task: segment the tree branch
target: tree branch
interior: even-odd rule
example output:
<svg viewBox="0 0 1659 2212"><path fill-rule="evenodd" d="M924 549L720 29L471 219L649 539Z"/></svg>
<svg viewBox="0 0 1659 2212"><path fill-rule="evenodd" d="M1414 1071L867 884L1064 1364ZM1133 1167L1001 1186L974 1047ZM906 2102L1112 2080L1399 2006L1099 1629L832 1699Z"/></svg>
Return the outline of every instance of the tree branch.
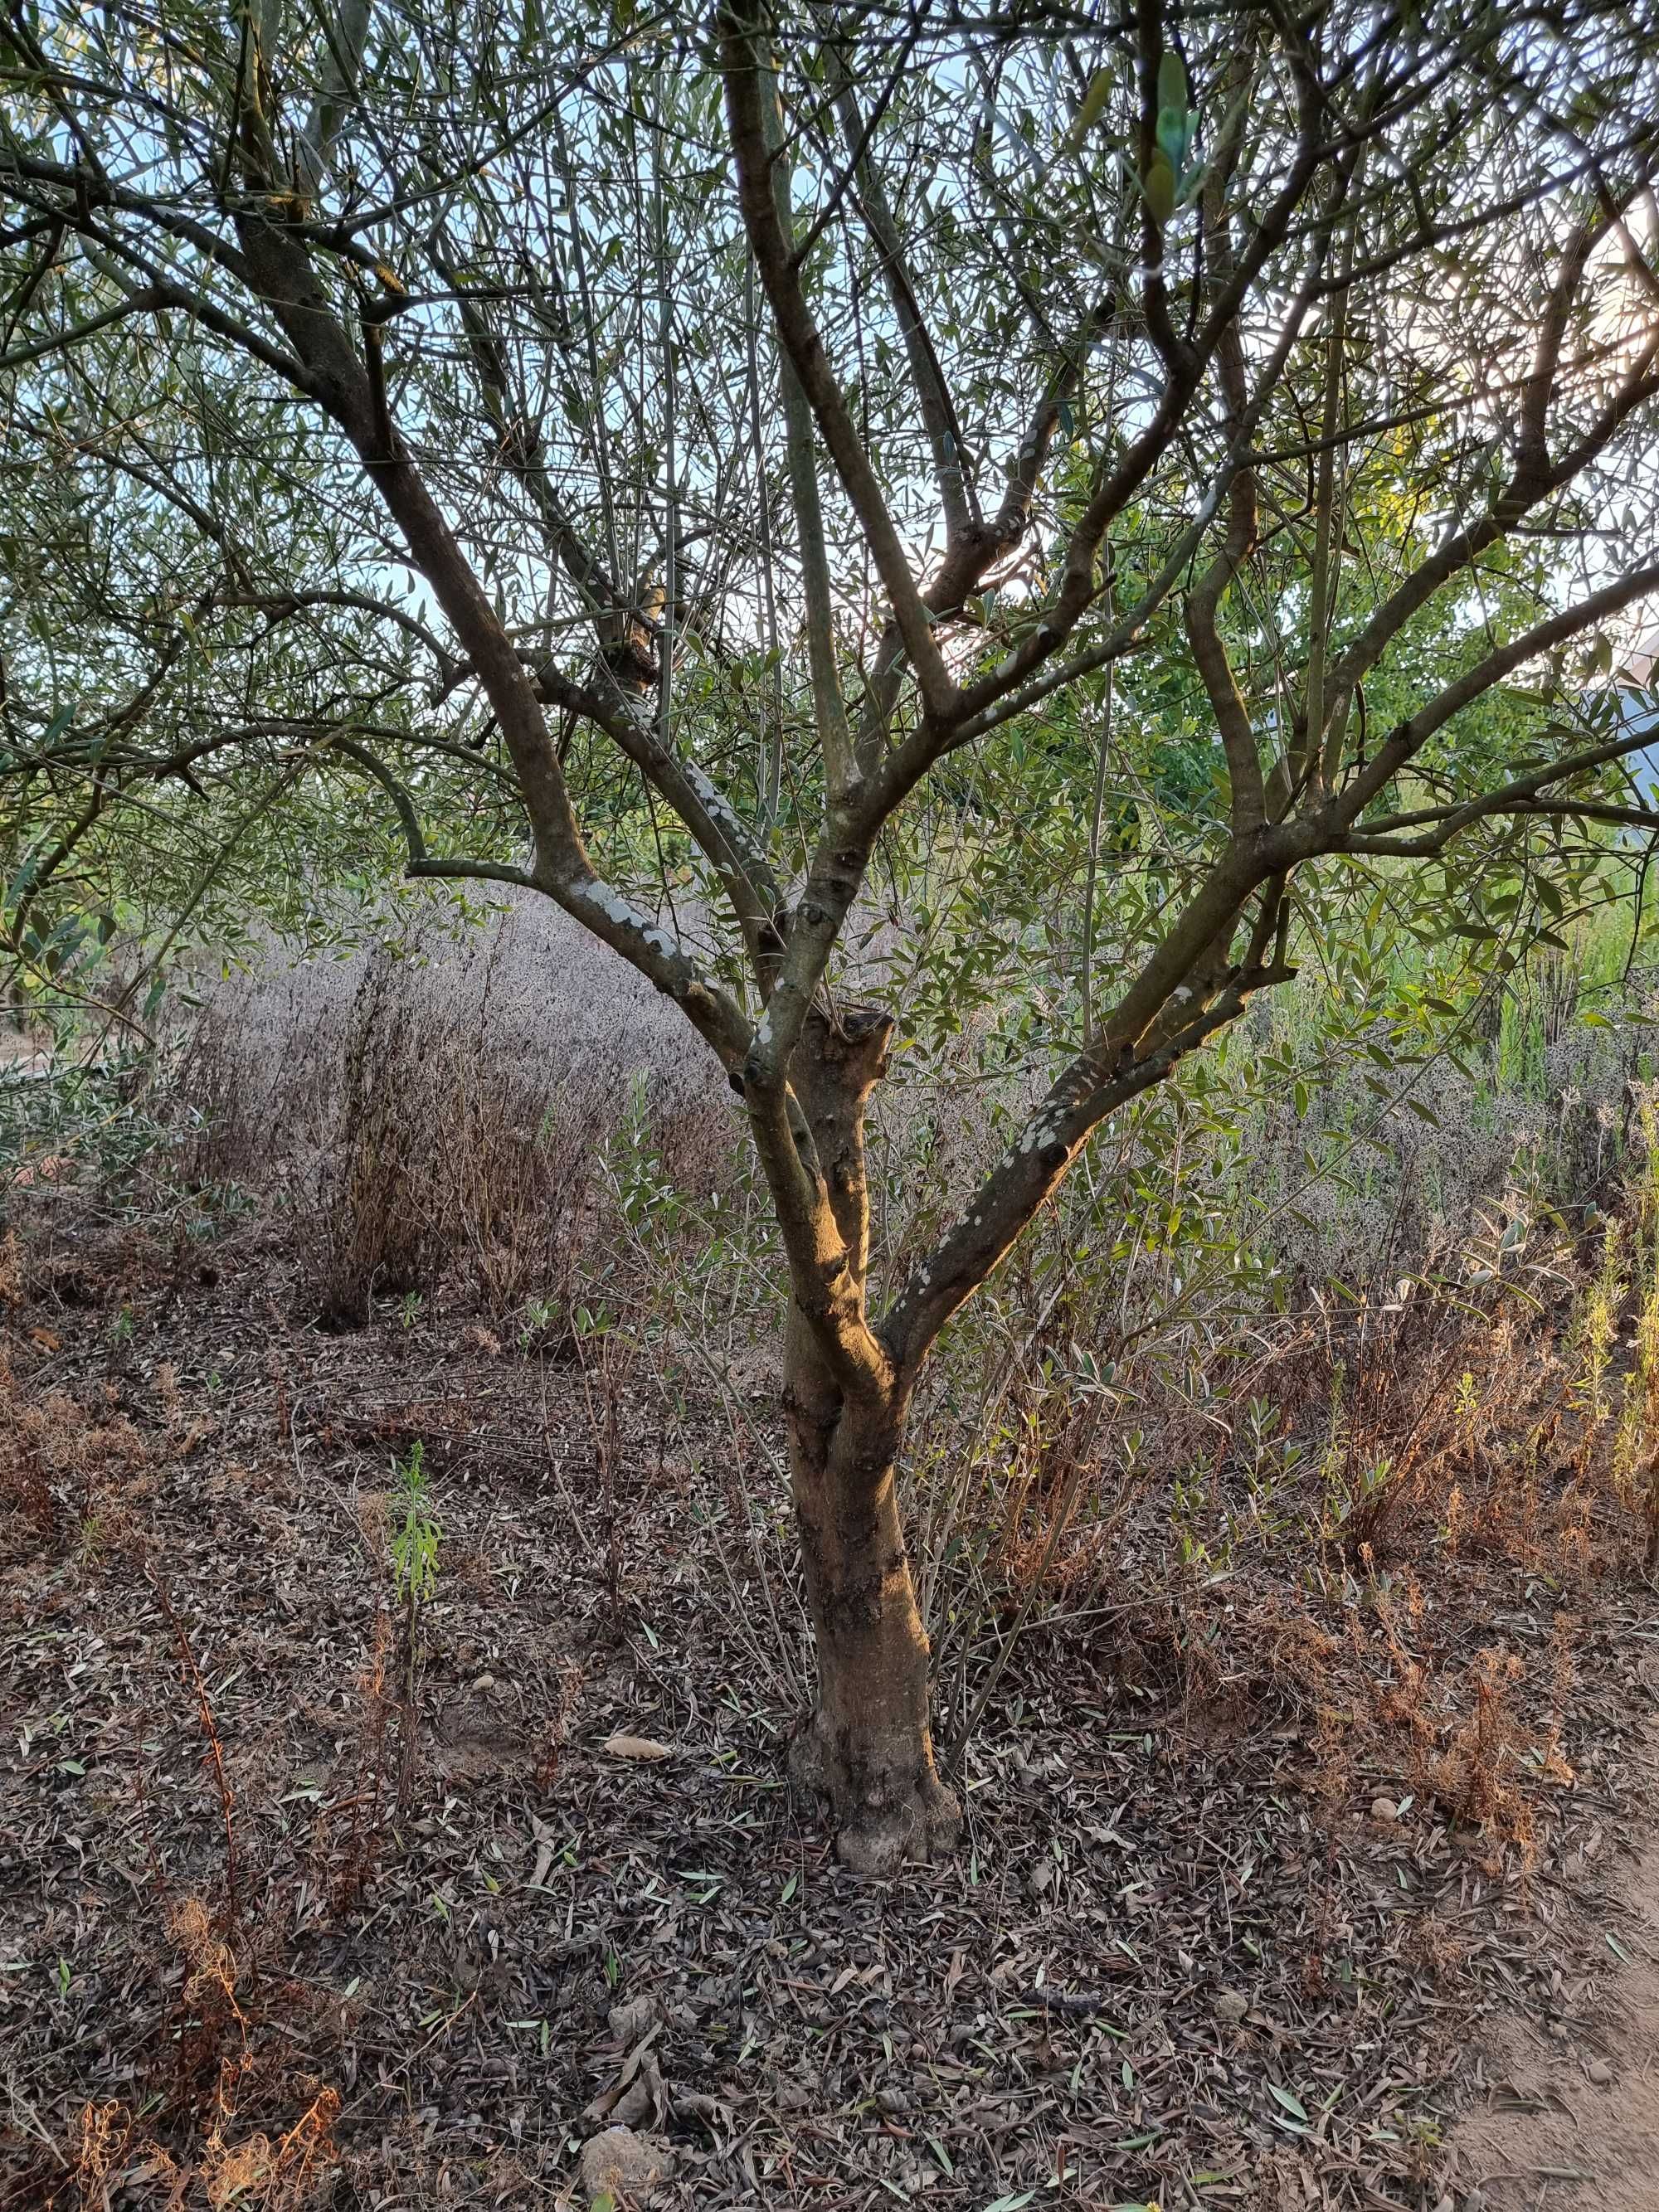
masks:
<svg viewBox="0 0 1659 2212"><path fill-rule="evenodd" d="M870 462L834 375L778 222L765 120L764 72L757 34L738 0L723 0L719 19L721 64L743 217L781 344L795 368L826 445L869 545L927 708L935 715L948 715L955 709L956 689L933 634L931 621Z"/></svg>
<svg viewBox="0 0 1659 2212"><path fill-rule="evenodd" d="M1334 826L1343 831L1357 824L1360 814L1439 728L1518 667L1659 588L1659 556L1573 605L1536 624L1504 646L1495 649L1391 732L1370 763L1358 773L1325 810Z"/></svg>

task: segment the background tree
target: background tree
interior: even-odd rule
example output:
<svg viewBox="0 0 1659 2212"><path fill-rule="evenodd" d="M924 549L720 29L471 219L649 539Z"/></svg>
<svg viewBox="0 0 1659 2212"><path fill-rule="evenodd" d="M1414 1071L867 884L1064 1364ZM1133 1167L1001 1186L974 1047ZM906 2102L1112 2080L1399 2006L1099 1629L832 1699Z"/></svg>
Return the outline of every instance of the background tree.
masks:
<svg viewBox="0 0 1659 2212"><path fill-rule="evenodd" d="M0 177L9 499L3 742L18 860L6 902L14 954L38 962L64 906L145 851L169 929L258 902L291 917L313 841L372 867L363 793L396 825L412 876L513 882L549 896L675 1000L727 1070L773 1202L790 1279L785 1413L820 1682L795 1769L830 1799L848 1860L876 1870L950 1840L958 1815L933 1768L927 1666L893 1480L915 1382L942 1328L994 1270L1104 1121L1167 1076L1383 895L1477 935L1534 896L1559 907L1617 830L1659 828L1623 767L1640 733L1581 707L1573 655L1659 585L1651 446L1659 349L1650 179L1659 110L1651 9L1597 0L1531 15L1437 4L961 10L723 5L706 28L629 6L552 24L533 0L429 9L167 1L92 15L19 3L6 10ZM864 1137L902 1003L842 958L874 866L898 882L945 848L988 935L1016 946L1041 909L1058 977L1030 1117L902 1280L879 1279ZM665 869L702 887L685 912L662 904ZM979 988L969 961L940 981L934 998Z"/></svg>

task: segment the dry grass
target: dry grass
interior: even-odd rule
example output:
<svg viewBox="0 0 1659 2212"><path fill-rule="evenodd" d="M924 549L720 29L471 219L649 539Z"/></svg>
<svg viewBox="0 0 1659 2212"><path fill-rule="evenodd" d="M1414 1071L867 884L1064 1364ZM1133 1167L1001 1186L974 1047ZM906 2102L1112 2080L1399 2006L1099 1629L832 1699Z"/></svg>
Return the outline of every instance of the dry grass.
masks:
<svg viewBox="0 0 1659 2212"><path fill-rule="evenodd" d="M562 1311L576 1271L608 1230L601 1166L606 1146L634 1127L688 1188L706 1194L732 1175L732 1109L716 1061L644 984L544 901L511 902L490 927L453 933L442 908L415 912L395 942L343 960L294 964L278 949L209 994L185 1065L181 1093L196 1130L188 1163L194 1181L285 1193L302 1237L319 1310L337 1327L361 1326L374 1297L421 1295L447 1282L506 1317L529 1299Z"/></svg>

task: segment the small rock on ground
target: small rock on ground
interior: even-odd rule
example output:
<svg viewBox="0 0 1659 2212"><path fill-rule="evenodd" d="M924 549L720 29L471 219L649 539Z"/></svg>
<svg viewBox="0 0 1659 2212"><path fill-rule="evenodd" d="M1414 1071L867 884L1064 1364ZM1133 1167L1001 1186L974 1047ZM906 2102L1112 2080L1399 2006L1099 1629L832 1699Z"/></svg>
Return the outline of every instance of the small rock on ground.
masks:
<svg viewBox="0 0 1659 2212"><path fill-rule="evenodd" d="M583 2147L580 2176L591 2201L607 2193L617 2199L644 2203L672 2172L672 2153L623 2126L613 2126L595 2136Z"/></svg>

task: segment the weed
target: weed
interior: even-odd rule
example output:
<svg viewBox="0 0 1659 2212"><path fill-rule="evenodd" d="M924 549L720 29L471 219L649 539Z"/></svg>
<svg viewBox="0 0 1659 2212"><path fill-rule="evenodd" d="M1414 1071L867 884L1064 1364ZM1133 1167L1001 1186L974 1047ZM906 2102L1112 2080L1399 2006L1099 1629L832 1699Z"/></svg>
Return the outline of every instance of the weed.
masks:
<svg viewBox="0 0 1659 2212"><path fill-rule="evenodd" d="M521 1351L528 1352L539 1344L546 1342L555 1331L561 1317L562 1309L556 1302L541 1297L532 1297L526 1300L522 1309L521 1322L518 1334L518 1342Z"/></svg>
<svg viewBox="0 0 1659 2212"><path fill-rule="evenodd" d="M1608 1417L1607 1381L1613 1344L1629 1285L1622 1273L1623 1231L1621 1223L1610 1218L1604 1224L1601 1265L1574 1317L1570 1343L1577 1364L1570 1401L1592 1426L1600 1426Z"/></svg>
<svg viewBox="0 0 1659 2212"><path fill-rule="evenodd" d="M416 1439L404 1460L392 1459L392 1525L389 1542L394 1603L402 1627L404 1739L399 1796L405 1798L412 1777L418 1729L418 1680L422 1655L421 1626L422 1612L436 1592L441 1526L432 1510L428 1480L423 1465L423 1444Z"/></svg>
<svg viewBox="0 0 1659 2212"><path fill-rule="evenodd" d="M404 1460L392 1460L393 1502L403 1518L390 1540L394 1589L399 1607L412 1625L435 1590L437 1579L437 1553L442 1528L430 1510L429 1486L423 1463L424 1445L416 1440Z"/></svg>

